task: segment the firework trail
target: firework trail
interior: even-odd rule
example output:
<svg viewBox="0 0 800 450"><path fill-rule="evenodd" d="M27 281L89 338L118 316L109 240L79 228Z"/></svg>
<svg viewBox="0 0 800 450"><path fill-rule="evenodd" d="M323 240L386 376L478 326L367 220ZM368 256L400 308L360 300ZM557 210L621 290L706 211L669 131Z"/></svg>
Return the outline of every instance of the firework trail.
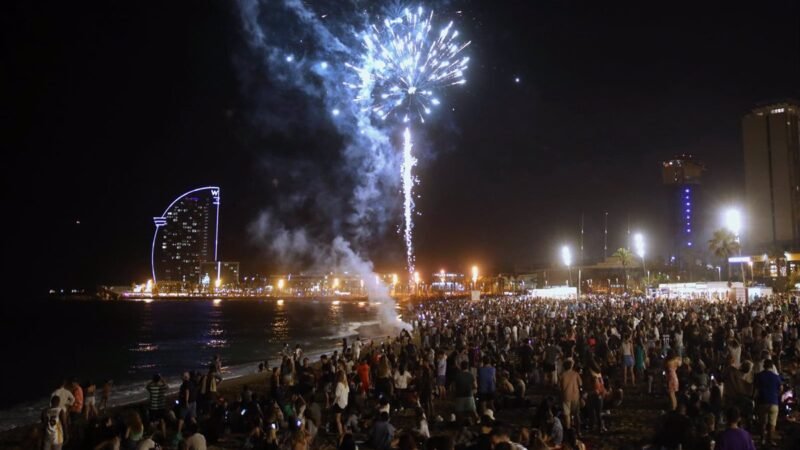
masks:
<svg viewBox="0 0 800 450"><path fill-rule="evenodd" d="M464 74L470 58L459 55L471 42L458 43L458 34L451 21L437 32L433 32L434 11L427 13L420 7L413 11L407 8L400 15L383 20L382 26L372 24L363 34L362 43L363 51L357 64L346 64L358 75L358 82L344 83L355 92L354 101L359 105L362 112L371 114L384 121L394 116L404 123L414 120L424 125L425 119L442 102L437 96L437 91L448 86L465 84ZM413 146L410 126L406 125L403 134L403 159L401 174L403 192L404 220L403 234L406 247L407 267L410 277L414 272L413 227L414 204L413 189L417 181L413 173L416 160L412 152Z"/></svg>

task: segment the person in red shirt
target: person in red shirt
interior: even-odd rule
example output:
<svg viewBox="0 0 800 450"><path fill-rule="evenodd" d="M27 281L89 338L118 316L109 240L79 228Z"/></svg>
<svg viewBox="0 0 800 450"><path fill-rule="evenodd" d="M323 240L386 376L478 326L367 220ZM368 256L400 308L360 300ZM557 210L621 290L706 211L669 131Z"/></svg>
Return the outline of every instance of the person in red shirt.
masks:
<svg viewBox="0 0 800 450"><path fill-rule="evenodd" d="M370 384L370 367L365 357L358 366L357 369L357 373L361 382L360 387L360 391L365 394L369 392Z"/></svg>
<svg viewBox="0 0 800 450"><path fill-rule="evenodd" d="M74 398L74 401L69 410L70 414L73 419L77 416L81 415L83 411L84 399L84 394L82 388L76 379L72 379L69 388Z"/></svg>

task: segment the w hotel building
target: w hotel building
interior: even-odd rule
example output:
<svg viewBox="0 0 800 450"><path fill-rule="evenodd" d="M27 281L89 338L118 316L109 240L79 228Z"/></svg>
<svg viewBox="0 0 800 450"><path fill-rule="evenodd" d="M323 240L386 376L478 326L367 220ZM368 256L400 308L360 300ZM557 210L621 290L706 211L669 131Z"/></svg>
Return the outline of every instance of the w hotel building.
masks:
<svg viewBox="0 0 800 450"><path fill-rule="evenodd" d="M162 291L179 291L198 285L201 281L201 265L210 262L216 264L217 258L220 193L220 187L208 186L189 191L174 199L161 215L154 218L155 228L151 251L151 263L153 280Z"/></svg>
<svg viewBox="0 0 800 450"><path fill-rule="evenodd" d="M742 119L746 208L743 246L749 251L755 253L765 252L771 249L800 250L800 142L798 138L798 117L800 106L797 101L788 101L754 109Z"/></svg>

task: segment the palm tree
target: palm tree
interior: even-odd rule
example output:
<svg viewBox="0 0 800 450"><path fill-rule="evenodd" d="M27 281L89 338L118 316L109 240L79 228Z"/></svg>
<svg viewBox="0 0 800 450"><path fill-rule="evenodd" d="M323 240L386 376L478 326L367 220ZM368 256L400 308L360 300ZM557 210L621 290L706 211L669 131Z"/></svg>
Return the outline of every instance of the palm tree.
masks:
<svg viewBox="0 0 800 450"><path fill-rule="evenodd" d="M634 257L632 252L627 248L621 247L612 254L612 257L618 259L623 268L625 283L625 292L628 288L628 273L627 269L629 265L633 262Z"/></svg>
<svg viewBox="0 0 800 450"><path fill-rule="evenodd" d="M728 280L730 281L731 277L729 257L736 253L740 250L740 245L735 236L730 230L723 228L717 230L713 233L712 237L708 242L708 249L714 256L723 260L728 272Z"/></svg>
<svg viewBox="0 0 800 450"><path fill-rule="evenodd" d="M786 258L785 255L785 250L784 250L777 246L772 246L768 253L768 259L765 263L765 268L769 263L769 261L775 261L777 275L777 279L781 277L782 269Z"/></svg>

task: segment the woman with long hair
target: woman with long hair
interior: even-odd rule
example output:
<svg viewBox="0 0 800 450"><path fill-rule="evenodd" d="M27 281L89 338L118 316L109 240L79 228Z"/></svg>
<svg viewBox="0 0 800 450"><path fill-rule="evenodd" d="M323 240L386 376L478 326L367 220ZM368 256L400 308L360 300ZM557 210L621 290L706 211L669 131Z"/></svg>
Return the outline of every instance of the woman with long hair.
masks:
<svg viewBox="0 0 800 450"><path fill-rule="evenodd" d="M136 412L132 412L128 417L126 430L122 444L122 449L136 449L144 434L144 425L140 415Z"/></svg>
<svg viewBox="0 0 800 450"><path fill-rule="evenodd" d="M345 374L342 370L337 373L337 381L334 393L334 399L332 407L335 417L336 427L337 425L338 436L342 436L344 431L342 421L342 414L345 410L347 408L349 395L349 385Z"/></svg>

